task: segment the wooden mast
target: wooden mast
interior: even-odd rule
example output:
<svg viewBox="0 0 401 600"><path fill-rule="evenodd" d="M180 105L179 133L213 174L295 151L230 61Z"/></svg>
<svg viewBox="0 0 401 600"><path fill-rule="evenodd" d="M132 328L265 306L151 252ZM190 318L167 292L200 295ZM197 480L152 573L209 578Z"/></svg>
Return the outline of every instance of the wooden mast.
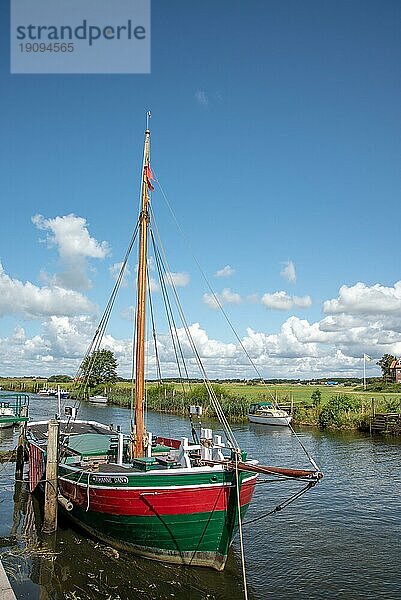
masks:
<svg viewBox="0 0 401 600"><path fill-rule="evenodd" d="M148 176L149 162L150 130L147 128L145 132L144 151L144 167L142 175L141 210L139 221L139 257L137 287L136 343L135 364L135 424L134 447L134 457L140 457L144 456L144 438L145 434L144 419L145 375L145 325L146 303L147 263L147 239L149 220L148 203L149 205L149 180Z"/></svg>

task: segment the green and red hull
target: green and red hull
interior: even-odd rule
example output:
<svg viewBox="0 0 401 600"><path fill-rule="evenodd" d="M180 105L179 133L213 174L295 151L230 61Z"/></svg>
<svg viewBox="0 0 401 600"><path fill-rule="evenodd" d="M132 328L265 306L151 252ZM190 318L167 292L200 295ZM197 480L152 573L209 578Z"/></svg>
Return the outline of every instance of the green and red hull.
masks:
<svg viewBox="0 0 401 600"><path fill-rule="evenodd" d="M229 548L238 526L238 504L236 476L233 471L206 467L130 474L96 472L90 473L65 465L60 465L59 480L59 492L74 505L68 514L75 522L96 537L112 545L152 559L179 564L211 567L220 571L224 568ZM241 519L245 513L252 498L257 476L253 473L239 473Z"/></svg>

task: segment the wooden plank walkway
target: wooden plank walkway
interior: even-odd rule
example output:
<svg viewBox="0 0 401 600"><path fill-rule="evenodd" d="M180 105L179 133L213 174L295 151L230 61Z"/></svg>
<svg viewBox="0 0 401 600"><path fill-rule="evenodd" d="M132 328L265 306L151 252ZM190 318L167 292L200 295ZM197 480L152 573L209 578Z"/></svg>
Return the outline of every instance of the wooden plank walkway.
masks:
<svg viewBox="0 0 401 600"><path fill-rule="evenodd" d="M1 600L16 600L16 597L12 589L9 581L1 561L0 562L0 596Z"/></svg>
<svg viewBox="0 0 401 600"><path fill-rule="evenodd" d="M377 413L372 417L371 424L371 432L388 433L401 433L401 417L400 413Z"/></svg>

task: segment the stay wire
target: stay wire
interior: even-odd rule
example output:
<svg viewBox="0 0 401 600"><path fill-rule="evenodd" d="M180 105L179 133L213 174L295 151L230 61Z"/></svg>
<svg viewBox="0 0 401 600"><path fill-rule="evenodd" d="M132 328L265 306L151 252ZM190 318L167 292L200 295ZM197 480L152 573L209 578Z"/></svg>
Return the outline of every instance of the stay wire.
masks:
<svg viewBox="0 0 401 600"><path fill-rule="evenodd" d="M149 306L151 319L152 329L152 335L155 351L156 367L159 381L162 383L162 379L161 366L159 356L157 341L157 337L155 323L152 297L150 285L149 271L147 268L147 283L149 292L148 296L149 300Z"/></svg>
<svg viewBox="0 0 401 600"><path fill-rule="evenodd" d="M267 386L264 379L252 358L244 345L222 305L217 295L214 291L199 261L192 251L189 242L188 236L184 233L172 208L169 202L166 194L154 171L153 170L154 177L175 223L180 233L190 250L192 257L195 262L206 285L212 295L214 300L222 313L225 319L247 358L248 358L249 362L254 369L261 381L266 387L267 391L275 406L276 402L274 395Z"/></svg>
<svg viewBox="0 0 401 600"><path fill-rule="evenodd" d="M134 243L136 239L139 228L139 220L138 220L131 238L115 284L97 329L90 345L79 367L75 377L75 380L79 382L81 377L85 374L83 385L80 386L82 394L84 394L88 386L95 362L95 352L100 349L101 342L110 317L111 312L114 305L117 294L124 276L125 271L129 256L131 252ZM85 368L85 363L89 360L88 369Z"/></svg>
<svg viewBox="0 0 401 600"><path fill-rule="evenodd" d="M156 242L152 229L151 232L151 237L160 284L168 323L174 351L177 366L181 380L183 379L181 365L182 365L185 372L185 377L191 390L191 385L184 355L179 339L173 311L167 290L165 280L166 270L156 244ZM182 389L185 397L185 388L182 381Z"/></svg>
<svg viewBox="0 0 401 600"><path fill-rule="evenodd" d="M169 285L171 286L175 300L176 306L182 322L189 343L199 368L205 386L208 392L209 397L217 417L225 429L227 438L234 450L239 451L239 447L232 430L223 411L209 380L197 349L193 339L184 313L174 284L160 237L154 216L151 206L152 215L156 233L164 261L167 268L166 273Z"/></svg>
<svg viewBox="0 0 401 600"><path fill-rule="evenodd" d="M244 522L244 525L249 525L264 519L276 513L281 511L293 502L299 498L303 495L310 489L316 485L316 481L309 481L306 486L294 494L270 511L260 516L250 520Z"/></svg>
<svg viewBox="0 0 401 600"><path fill-rule="evenodd" d="M201 275L230 328L241 347L255 371L258 375L261 381L266 387L268 393L273 402L274 406L277 406L277 400L267 385L257 366L248 352L230 320L219 299L210 284L197 258L192 251L187 237L181 227L164 190L154 171L153 170L154 177L172 217L183 239L184 239L199 270ZM305 447L291 425L290 426L291 432L293 433L310 462L317 471L320 471L310 454Z"/></svg>

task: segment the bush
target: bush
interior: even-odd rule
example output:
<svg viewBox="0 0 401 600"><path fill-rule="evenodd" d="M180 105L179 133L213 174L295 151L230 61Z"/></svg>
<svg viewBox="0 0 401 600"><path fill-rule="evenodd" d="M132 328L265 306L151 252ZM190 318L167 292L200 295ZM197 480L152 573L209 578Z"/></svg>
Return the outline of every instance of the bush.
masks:
<svg viewBox="0 0 401 600"><path fill-rule="evenodd" d="M317 407L321 404L321 391L318 389L316 389L311 395L312 406Z"/></svg>
<svg viewBox="0 0 401 600"><path fill-rule="evenodd" d="M359 399L342 394L332 396L331 398L320 412L318 418L318 424L323 429L330 427L341 427L345 425L347 421L350 422L351 413L361 408L361 403Z"/></svg>

